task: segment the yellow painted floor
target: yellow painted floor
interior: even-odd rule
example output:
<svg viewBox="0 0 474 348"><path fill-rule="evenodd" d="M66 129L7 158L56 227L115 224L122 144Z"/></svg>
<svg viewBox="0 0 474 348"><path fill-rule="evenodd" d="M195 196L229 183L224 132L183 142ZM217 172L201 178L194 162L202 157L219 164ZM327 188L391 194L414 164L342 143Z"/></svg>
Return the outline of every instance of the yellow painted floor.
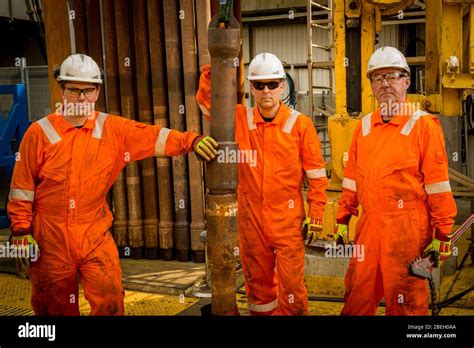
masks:
<svg viewBox="0 0 474 348"><path fill-rule="evenodd" d="M125 290L125 315L176 315L199 301L196 298L149 293L137 291ZM16 275L6 274L0 274L0 315L34 315L30 303L31 289L29 280L19 279ZM89 315L90 311L90 307L84 296L82 289L80 289L79 298L79 306L81 315Z"/></svg>
<svg viewBox="0 0 474 348"><path fill-rule="evenodd" d="M159 315L177 315L197 303L199 299L187 296L162 294L131 290L125 290L125 315L148 315L152 316ZM34 315L30 304L31 289L29 280L19 279L16 275L0 273L0 315ZM326 296L342 297L343 289L342 279L328 277L306 276L305 282L310 294L322 294ZM474 291L454 304L455 307L442 308L441 315L465 315L474 316ZM317 316L339 315L344 303L339 303L320 301L309 301L309 314ZM474 283L474 264L466 265L450 295L451 296L470 286ZM90 307L81 288L79 296L79 304L81 315L89 315ZM242 315L248 315L246 296L241 294L236 295L238 307ZM443 299L454 277L445 276L441 288L440 298ZM385 315L385 308L379 307L376 315ZM320 292L325 289L332 289L331 292Z"/></svg>

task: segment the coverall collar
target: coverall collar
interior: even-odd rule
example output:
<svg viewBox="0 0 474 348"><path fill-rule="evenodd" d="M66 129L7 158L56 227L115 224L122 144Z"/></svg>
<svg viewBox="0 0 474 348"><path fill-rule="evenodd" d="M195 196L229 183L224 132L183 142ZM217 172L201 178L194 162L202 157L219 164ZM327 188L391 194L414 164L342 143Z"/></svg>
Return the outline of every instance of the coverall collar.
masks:
<svg viewBox="0 0 474 348"><path fill-rule="evenodd" d="M280 106L276 115L271 122L267 123L269 124L273 124L277 125L280 124L288 113L288 108L284 103L280 102ZM256 112L254 112L254 120L253 120L255 124L260 123L266 123L263 118L257 105L254 109L256 109Z"/></svg>
<svg viewBox="0 0 474 348"><path fill-rule="evenodd" d="M381 112L380 108L373 113L372 122L372 123L374 127L378 125L390 124L396 126L400 125L402 121L405 116L401 115L397 115L393 117L392 118L389 122L385 123L384 123L382 119Z"/></svg>
<svg viewBox="0 0 474 348"><path fill-rule="evenodd" d="M68 122L66 120L63 116L59 115L58 116L57 118L58 122L58 126L60 130L64 132L75 127ZM93 129L95 125L95 120L97 117L99 112L95 110L93 118L87 118L82 128Z"/></svg>

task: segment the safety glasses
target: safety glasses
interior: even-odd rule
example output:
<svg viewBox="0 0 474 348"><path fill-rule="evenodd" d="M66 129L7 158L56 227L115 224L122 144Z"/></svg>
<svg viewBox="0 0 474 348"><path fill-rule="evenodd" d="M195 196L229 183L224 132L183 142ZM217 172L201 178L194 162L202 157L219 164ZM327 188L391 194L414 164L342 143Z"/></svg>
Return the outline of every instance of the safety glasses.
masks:
<svg viewBox="0 0 474 348"><path fill-rule="evenodd" d="M98 88L87 88L83 89L75 88L67 88L66 86L65 90L73 97L75 97L77 98L83 93L85 97L89 97L93 96L97 89Z"/></svg>
<svg viewBox="0 0 474 348"><path fill-rule="evenodd" d="M264 90L265 86L267 86L269 90L273 90L279 87L280 83L280 81L273 81L265 82L255 81L257 82L252 82L252 85L255 89L260 90Z"/></svg>
<svg viewBox="0 0 474 348"><path fill-rule="evenodd" d="M407 77L409 75L402 73L389 73L387 74L371 75L370 80L375 84L382 84L384 79L389 84L391 84L397 82L403 77Z"/></svg>

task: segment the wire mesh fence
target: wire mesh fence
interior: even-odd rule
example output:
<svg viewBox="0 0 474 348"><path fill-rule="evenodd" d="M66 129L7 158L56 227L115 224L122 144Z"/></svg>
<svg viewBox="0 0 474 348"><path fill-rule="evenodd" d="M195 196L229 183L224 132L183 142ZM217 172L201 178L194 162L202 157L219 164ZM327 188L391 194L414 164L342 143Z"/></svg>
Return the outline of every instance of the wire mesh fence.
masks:
<svg viewBox="0 0 474 348"><path fill-rule="evenodd" d="M51 113L50 98L50 94L48 80L48 66L26 66L24 67L4 67L0 68L0 85L7 85L21 83L25 83L26 87L28 103L28 116L31 121L35 121ZM12 103L12 95L0 95L0 110L2 117L6 118Z"/></svg>

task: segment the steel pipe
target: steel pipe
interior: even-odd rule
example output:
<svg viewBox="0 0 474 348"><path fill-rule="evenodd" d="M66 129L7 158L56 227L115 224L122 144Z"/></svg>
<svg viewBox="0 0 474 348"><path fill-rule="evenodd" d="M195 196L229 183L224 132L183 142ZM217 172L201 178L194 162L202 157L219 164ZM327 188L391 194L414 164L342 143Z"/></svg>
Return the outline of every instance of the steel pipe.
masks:
<svg viewBox="0 0 474 348"><path fill-rule="evenodd" d="M163 9L159 0L148 0L148 20L149 42L152 84L153 110L154 124L169 128L168 110L167 101L167 84L165 54L165 43L163 23ZM174 246L173 229L174 225L173 216L173 189L171 167L171 158L167 157L158 157L156 161L158 177L159 221L159 241L161 257L165 260L173 260L174 257L173 252Z"/></svg>
<svg viewBox="0 0 474 348"><path fill-rule="evenodd" d="M148 31L146 18L147 14L146 0L136 0L132 2L133 31L134 41L136 70L135 68L135 81L137 90L138 112L138 120L143 123L150 125L152 124L152 104L150 90L150 68L148 48ZM146 158L140 162L142 169L142 184L144 203L144 233L145 257L149 259L156 259L159 257L158 232L158 218L157 214L158 208L156 183L155 162L154 158Z"/></svg>
<svg viewBox="0 0 474 348"><path fill-rule="evenodd" d="M128 0L114 1L117 42L117 52L120 86L122 115L132 120L135 120L135 100L133 86L133 67L129 17L130 9ZM133 162L126 165L126 178L128 205L128 213L129 217L128 224L128 229L129 245L131 248L131 256L134 258L143 258L143 248L144 244L143 231L142 208L140 185L140 179L138 163Z"/></svg>
<svg viewBox="0 0 474 348"><path fill-rule="evenodd" d="M187 130L193 131L199 134L201 133L200 112L195 100L195 94L198 88L198 69L196 39L196 31L194 22L195 18L194 13L194 0L180 0L180 9L185 16L181 21L181 31L184 83L185 103ZM198 263L205 263L204 245L200 240L200 234L206 227L204 217L204 204L203 167L194 154L188 156L190 197L191 201L191 223L190 227L191 243L191 247L194 261Z"/></svg>
<svg viewBox="0 0 474 348"><path fill-rule="evenodd" d="M174 0L163 0L164 21L164 29L166 40L166 56L168 84L168 92L170 123L171 128L180 131L186 131L185 118L185 109L183 101L183 84L181 56L179 18L180 14L177 2ZM189 260L190 243L189 206L189 198L187 184L187 165L185 156L176 156L172 158L173 168L173 176L175 207L175 222L174 226L175 236L175 242L178 260L184 262Z"/></svg>
<svg viewBox="0 0 474 348"><path fill-rule="evenodd" d="M226 161L222 161L218 158L206 165L206 181L209 191L206 197L208 255L211 274L212 311L213 315L233 315L238 314L235 295L236 275L237 217L237 164ZM211 128L211 135L219 144L219 151L230 153L238 151L235 141L235 109L237 94L237 80L235 60L238 55L240 47L240 26L234 17L230 17L230 28L218 28L218 15L213 17L209 25L208 44L211 57L211 113L212 117Z"/></svg>

